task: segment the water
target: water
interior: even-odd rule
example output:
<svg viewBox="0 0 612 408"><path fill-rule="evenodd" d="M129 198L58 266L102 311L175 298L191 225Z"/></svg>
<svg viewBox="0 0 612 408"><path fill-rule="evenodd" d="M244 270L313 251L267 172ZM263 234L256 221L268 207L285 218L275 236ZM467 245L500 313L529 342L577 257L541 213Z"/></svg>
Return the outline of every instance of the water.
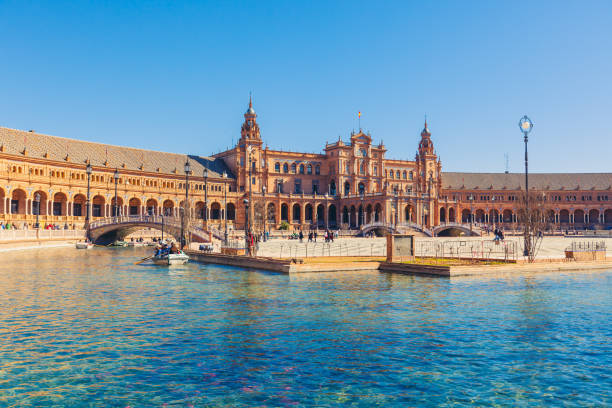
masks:
<svg viewBox="0 0 612 408"><path fill-rule="evenodd" d="M195 264L170 268L132 263L148 253L143 249L97 249L86 251L63 249L4 253L0 275L0 407L272 407L543 406L612 406L612 272L560 274L451 280L377 273L285 275Z"/></svg>

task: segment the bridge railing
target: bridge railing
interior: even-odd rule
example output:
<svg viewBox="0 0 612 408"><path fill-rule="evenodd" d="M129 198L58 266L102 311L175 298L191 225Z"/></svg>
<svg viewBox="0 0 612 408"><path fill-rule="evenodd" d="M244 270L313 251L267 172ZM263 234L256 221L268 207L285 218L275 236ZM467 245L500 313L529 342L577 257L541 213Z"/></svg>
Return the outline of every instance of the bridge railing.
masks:
<svg viewBox="0 0 612 408"><path fill-rule="evenodd" d="M136 215L132 216L123 216L109 217L101 219L95 221L90 224L90 228L97 228L102 226L115 224L136 223L147 223L173 225L180 225L181 220L180 217L167 216L157 215Z"/></svg>

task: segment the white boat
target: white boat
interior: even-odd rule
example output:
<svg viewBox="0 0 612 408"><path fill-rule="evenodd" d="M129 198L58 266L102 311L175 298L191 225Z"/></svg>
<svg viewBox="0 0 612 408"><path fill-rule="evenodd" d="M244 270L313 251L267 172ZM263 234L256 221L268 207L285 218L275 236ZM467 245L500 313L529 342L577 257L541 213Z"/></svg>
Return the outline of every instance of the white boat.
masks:
<svg viewBox="0 0 612 408"><path fill-rule="evenodd" d="M183 252L176 254L166 254L159 256L153 256L153 262L158 265L181 265L186 263L190 258Z"/></svg>
<svg viewBox="0 0 612 408"><path fill-rule="evenodd" d="M77 250L78 249L89 249L93 248L94 245L92 243L86 242L77 242L75 245Z"/></svg>
<svg viewBox="0 0 612 408"><path fill-rule="evenodd" d="M140 242L130 241L132 242L128 242L128 246L133 247L143 247L146 245L142 242Z"/></svg>

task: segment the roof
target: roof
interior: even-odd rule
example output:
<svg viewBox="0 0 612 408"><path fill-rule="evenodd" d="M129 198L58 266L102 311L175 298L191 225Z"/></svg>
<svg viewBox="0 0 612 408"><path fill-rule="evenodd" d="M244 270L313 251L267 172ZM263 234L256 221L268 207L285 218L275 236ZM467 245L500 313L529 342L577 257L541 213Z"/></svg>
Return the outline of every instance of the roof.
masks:
<svg viewBox="0 0 612 408"><path fill-rule="evenodd" d="M612 188L612 173L529 173L529 187L540 190L607 190ZM522 173L473 173L451 172L442 172L442 188L447 189L474 189L513 190L524 189L525 175Z"/></svg>
<svg viewBox="0 0 612 408"><path fill-rule="evenodd" d="M28 158L37 158L67 163L75 163L85 165L88 159L93 166L107 167L111 169L117 168L128 170L153 172L167 174L184 174L184 165L188 157L190 162L193 175L201 177L206 166L209 170L209 177L220 177L225 170L231 178L232 173L222 160L209 157L162 152L90 142L7 128L0 126L0 143L5 154L15 155L24 158L23 151L25 146Z"/></svg>

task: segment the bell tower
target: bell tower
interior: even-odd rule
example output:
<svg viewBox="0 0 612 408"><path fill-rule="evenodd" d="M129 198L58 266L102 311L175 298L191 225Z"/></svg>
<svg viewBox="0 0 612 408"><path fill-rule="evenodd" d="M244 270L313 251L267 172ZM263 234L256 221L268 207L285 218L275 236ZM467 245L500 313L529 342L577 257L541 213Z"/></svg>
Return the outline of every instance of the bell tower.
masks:
<svg viewBox="0 0 612 408"><path fill-rule="evenodd" d="M249 100L249 105L247 110L244 115L245 120L241 128L241 138L239 144L242 145L255 145L261 147L262 143L259 126L256 121L257 115L253 108L252 99L250 95Z"/></svg>
<svg viewBox="0 0 612 408"><path fill-rule="evenodd" d="M441 162L439 161L434 149L434 145L431 139L431 133L428 127L427 120L425 120L424 127L421 133L421 138L415 160L417 171L417 192L420 193L426 207L424 210L423 218L427 227L431 227L435 222L438 216L436 203L440 189L441 177L440 179L441 169Z"/></svg>

